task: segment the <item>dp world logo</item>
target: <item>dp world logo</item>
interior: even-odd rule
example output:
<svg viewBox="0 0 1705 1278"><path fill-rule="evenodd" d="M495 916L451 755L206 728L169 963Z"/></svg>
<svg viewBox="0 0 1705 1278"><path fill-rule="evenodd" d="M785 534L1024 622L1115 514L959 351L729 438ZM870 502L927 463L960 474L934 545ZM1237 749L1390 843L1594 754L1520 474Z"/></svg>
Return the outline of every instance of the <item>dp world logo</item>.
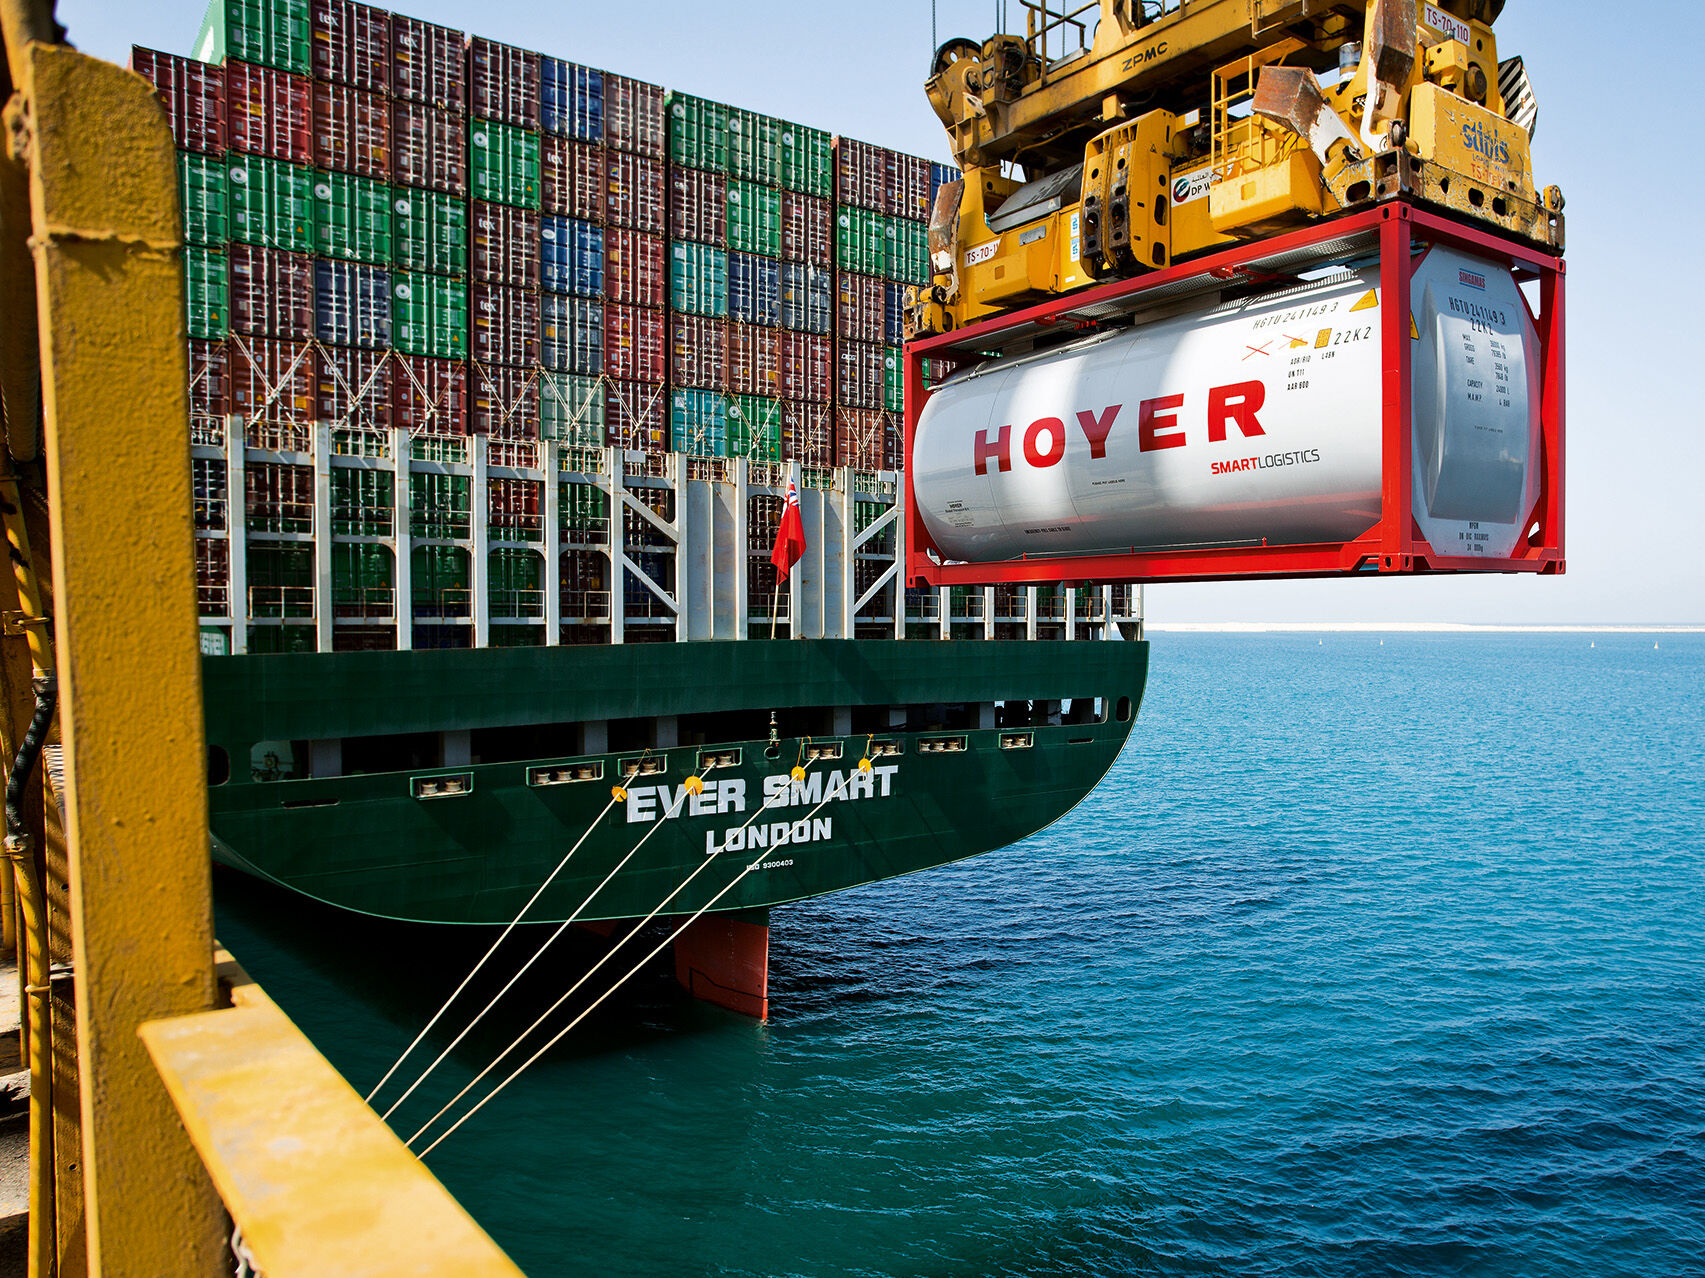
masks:
<svg viewBox="0 0 1705 1278"><path fill-rule="evenodd" d="M1179 177L1172 185L1172 196L1174 203L1183 203L1188 193L1190 183L1188 177Z"/></svg>
<svg viewBox="0 0 1705 1278"><path fill-rule="evenodd" d="M1207 195L1212 183L1213 171L1212 167L1205 167L1177 177L1171 185L1170 190L1171 198L1174 205L1186 204L1203 197Z"/></svg>

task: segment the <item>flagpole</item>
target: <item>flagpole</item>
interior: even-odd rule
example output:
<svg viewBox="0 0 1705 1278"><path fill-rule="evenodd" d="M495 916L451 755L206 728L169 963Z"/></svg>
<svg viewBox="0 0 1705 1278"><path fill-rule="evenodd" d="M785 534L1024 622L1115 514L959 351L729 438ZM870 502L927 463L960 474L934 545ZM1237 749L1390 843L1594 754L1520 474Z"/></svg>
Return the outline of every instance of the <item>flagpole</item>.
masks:
<svg viewBox="0 0 1705 1278"><path fill-rule="evenodd" d="M779 590L783 579L778 572L775 585L772 590L772 612L770 638L772 641L776 636L777 618L779 607Z"/></svg>

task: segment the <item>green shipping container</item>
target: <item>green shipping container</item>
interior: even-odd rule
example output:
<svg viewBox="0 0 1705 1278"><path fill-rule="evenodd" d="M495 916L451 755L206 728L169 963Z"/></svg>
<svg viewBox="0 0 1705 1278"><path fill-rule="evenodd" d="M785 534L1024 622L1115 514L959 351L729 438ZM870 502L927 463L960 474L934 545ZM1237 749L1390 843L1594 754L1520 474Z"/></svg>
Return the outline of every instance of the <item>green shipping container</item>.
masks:
<svg viewBox="0 0 1705 1278"><path fill-rule="evenodd" d="M602 448L605 443L605 392L600 378L546 372L540 375L539 396L540 432L543 439L561 441L575 447Z"/></svg>
<svg viewBox="0 0 1705 1278"><path fill-rule="evenodd" d="M724 318L728 316L728 260L726 251L719 248L682 241L671 244L670 282L670 307L678 312Z"/></svg>
<svg viewBox="0 0 1705 1278"><path fill-rule="evenodd" d="M887 239L883 224L885 220L881 215L859 208L846 206L838 209L836 216L836 258L839 269L885 278L887 274Z"/></svg>
<svg viewBox="0 0 1705 1278"><path fill-rule="evenodd" d="M223 340L228 334L228 265L225 253L193 245L184 248L186 295L186 319L189 337L209 340Z"/></svg>
<svg viewBox="0 0 1705 1278"><path fill-rule="evenodd" d="M315 217L317 250L322 256L387 266L392 258L391 187L373 179L340 173L316 173L314 177Z"/></svg>
<svg viewBox="0 0 1705 1278"><path fill-rule="evenodd" d="M903 372L904 366L901 347L888 347L885 352L883 366L884 380L884 408L891 412L901 412L904 407L904 387Z"/></svg>
<svg viewBox="0 0 1705 1278"><path fill-rule="evenodd" d="M781 409L779 400L749 395L729 396L726 438L727 456L752 460L781 461L780 427Z"/></svg>
<svg viewBox="0 0 1705 1278"><path fill-rule="evenodd" d="M932 276L928 254L928 224L898 219L897 224L901 229L901 259L892 265L895 271L895 277L902 282L920 285L928 284Z"/></svg>
<svg viewBox="0 0 1705 1278"><path fill-rule="evenodd" d="M568 533L600 534L599 541L608 526L608 495L604 489L592 484L569 482L560 486L559 519L561 528ZM589 540L585 535L577 540Z"/></svg>
<svg viewBox="0 0 1705 1278"><path fill-rule="evenodd" d="M832 196L833 167L831 135L823 131L787 122L781 122L778 138L777 182L786 188L825 198Z"/></svg>
<svg viewBox="0 0 1705 1278"><path fill-rule="evenodd" d="M188 152L178 154L181 199L185 243L199 245L222 246L229 237L228 207L228 174L224 159Z"/></svg>
<svg viewBox="0 0 1705 1278"><path fill-rule="evenodd" d="M330 473L332 530L335 534L357 536L390 536L393 530L394 486L391 472L365 468L335 467Z"/></svg>
<svg viewBox="0 0 1705 1278"><path fill-rule="evenodd" d="M541 209L541 135L515 126L484 120L473 120L469 124L471 198L535 210Z"/></svg>
<svg viewBox="0 0 1705 1278"><path fill-rule="evenodd" d="M305 76L311 74L310 0L211 0L196 42L194 57L201 62L222 63L228 58L273 67Z"/></svg>
<svg viewBox="0 0 1705 1278"><path fill-rule="evenodd" d="M769 185L779 182L780 164L778 137L782 129L780 121L745 110L731 108L728 112L728 171L732 178Z"/></svg>
<svg viewBox="0 0 1705 1278"><path fill-rule="evenodd" d="M469 555L464 548L443 546L420 546L413 549L411 557L411 592L415 608L432 616L440 606L450 612L466 613L466 593L469 588Z"/></svg>
<svg viewBox="0 0 1705 1278"><path fill-rule="evenodd" d="M379 602L378 593L392 588L390 550L380 545L353 543L334 543L331 550L334 603Z"/></svg>
<svg viewBox="0 0 1705 1278"><path fill-rule="evenodd" d="M405 353L446 358L464 358L468 351L468 293L463 281L417 272L398 272L392 278L392 337L397 349Z"/></svg>
<svg viewBox="0 0 1705 1278"><path fill-rule="evenodd" d="M393 188L392 193L392 261L399 269L460 276L467 275L469 243L467 203L455 196L404 188Z"/></svg>
<svg viewBox="0 0 1705 1278"><path fill-rule="evenodd" d="M251 244L310 253L315 249L314 212L312 172L305 167L255 156L232 156L229 161L229 207L232 239Z"/></svg>
<svg viewBox="0 0 1705 1278"><path fill-rule="evenodd" d="M417 472L410 474L411 536L432 538L461 539L471 535L470 480L468 476Z"/></svg>
<svg viewBox="0 0 1705 1278"><path fill-rule="evenodd" d="M730 250L779 259L781 252L780 191L751 182L731 179L728 183L726 204L728 245Z"/></svg>
<svg viewBox="0 0 1705 1278"><path fill-rule="evenodd" d="M718 173L729 172L729 120L731 109L727 106L682 94L670 93L667 99L667 128L669 157L675 163Z"/></svg>

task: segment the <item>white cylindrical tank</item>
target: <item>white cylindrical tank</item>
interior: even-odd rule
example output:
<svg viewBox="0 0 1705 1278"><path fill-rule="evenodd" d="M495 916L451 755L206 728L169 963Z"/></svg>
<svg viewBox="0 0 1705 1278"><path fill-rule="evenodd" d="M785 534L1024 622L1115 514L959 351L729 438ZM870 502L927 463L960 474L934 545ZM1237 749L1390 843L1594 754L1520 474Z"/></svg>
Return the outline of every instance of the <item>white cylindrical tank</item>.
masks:
<svg viewBox="0 0 1705 1278"><path fill-rule="evenodd" d="M963 374L934 391L914 435L911 480L920 517L945 559L985 563L1030 556L1346 541L1367 532L1380 518L1383 444L1378 266L1372 265L1310 286L1139 325L1134 329ZM1537 490L1539 447L1538 341L1527 308L1507 268L1436 246L1417 263L1413 279L1413 507L1422 533L1439 553L1503 557L1514 549Z"/></svg>

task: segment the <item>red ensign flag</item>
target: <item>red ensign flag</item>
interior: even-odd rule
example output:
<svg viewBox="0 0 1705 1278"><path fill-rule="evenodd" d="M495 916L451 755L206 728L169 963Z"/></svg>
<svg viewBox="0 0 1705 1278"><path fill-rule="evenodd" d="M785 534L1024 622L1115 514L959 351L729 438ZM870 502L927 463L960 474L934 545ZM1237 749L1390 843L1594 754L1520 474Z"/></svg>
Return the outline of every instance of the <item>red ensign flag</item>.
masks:
<svg viewBox="0 0 1705 1278"><path fill-rule="evenodd" d="M777 532L771 558L778 574L778 581L786 580L793 565L797 563L807 548L795 484L790 482L786 496L783 514Z"/></svg>

